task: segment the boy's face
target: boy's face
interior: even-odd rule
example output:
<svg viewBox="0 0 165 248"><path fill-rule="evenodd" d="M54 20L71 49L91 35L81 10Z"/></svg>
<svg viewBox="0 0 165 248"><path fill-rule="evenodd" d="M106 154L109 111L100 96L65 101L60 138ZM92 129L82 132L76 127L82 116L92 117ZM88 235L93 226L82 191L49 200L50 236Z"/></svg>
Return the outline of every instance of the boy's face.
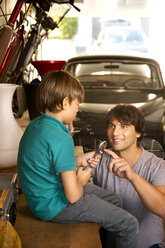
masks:
<svg viewBox="0 0 165 248"><path fill-rule="evenodd" d="M123 151L127 150L131 147L133 146L137 146L137 138L141 137L140 136L140 134L136 132L135 127L134 125L130 124L124 124L115 119L108 125L107 133L109 141L115 151Z"/></svg>
<svg viewBox="0 0 165 248"><path fill-rule="evenodd" d="M69 124L72 123L72 122L75 118L78 111L79 103L78 99L74 99L70 104L68 101L67 107L65 113L65 124Z"/></svg>

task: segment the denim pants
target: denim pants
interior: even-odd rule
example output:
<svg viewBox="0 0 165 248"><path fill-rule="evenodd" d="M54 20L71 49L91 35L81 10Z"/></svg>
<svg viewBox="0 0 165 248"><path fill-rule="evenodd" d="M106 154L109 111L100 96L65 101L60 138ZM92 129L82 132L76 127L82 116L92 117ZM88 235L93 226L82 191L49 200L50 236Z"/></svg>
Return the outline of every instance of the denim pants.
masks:
<svg viewBox="0 0 165 248"><path fill-rule="evenodd" d="M114 232L116 236L116 248L136 248L138 243L139 226L136 218L126 211L122 209L122 202L119 196L113 193L108 190L103 189L95 185L88 183L84 188L84 194L77 202L73 204L69 204L57 215L50 221L54 222L67 223L88 222L92 222L97 223L102 227L111 232Z"/></svg>
<svg viewBox="0 0 165 248"><path fill-rule="evenodd" d="M150 247L151 248L165 248L165 243L161 243L163 244L156 244Z"/></svg>

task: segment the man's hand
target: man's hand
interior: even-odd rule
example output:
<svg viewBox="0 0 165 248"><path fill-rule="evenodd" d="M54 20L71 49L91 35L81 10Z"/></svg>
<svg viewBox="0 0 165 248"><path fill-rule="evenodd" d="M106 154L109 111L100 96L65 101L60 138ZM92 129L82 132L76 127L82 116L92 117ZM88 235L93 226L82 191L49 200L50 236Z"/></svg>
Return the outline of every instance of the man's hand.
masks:
<svg viewBox="0 0 165 248"><path fill-rule="evenodd" d="M108 149L103 150L108 153L108 154L112 156L112 158L109 165L108 164L108 169L110 172L111 174L112 172L116 175L121 178L125 178L129 180L130 181L132 181L136 174L132 168L125 159L121 158L115 153Z"/></svg>

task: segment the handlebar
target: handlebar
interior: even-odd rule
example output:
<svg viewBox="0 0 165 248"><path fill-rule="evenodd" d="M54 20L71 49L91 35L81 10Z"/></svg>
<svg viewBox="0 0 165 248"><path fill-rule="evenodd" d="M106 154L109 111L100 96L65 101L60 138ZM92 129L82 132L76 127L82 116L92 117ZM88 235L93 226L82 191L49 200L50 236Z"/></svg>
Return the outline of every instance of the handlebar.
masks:
<svg viewBox="0 0 165 248"><path fill-rule="evenodd" d="M60 4L69 4L75 8L76 10L80 12L80 9L76 6L74 4L74 0L53 0L50 2Z"/></svg>
<svg viewBox="0 0 165 248"><path fill-rule="evenodd" d="M36 14L37 22L41 24L42 24L42 27L46 30L50 30L48 29L54 30L52 29L58 28L58 25L66 15L70 9L72 5L77 11L79 11L81 10L74 5L74 0L30 0L31 1L33 2L33 6L34 6L36 10ZM44 9L48 9L47 3L49 5L54 3L57 4L69 4L70 6L61 16L58 21L59 22L56 22L44 12L47 11ZM39 8L38 6L39 4Z"/></svg>
<svg viewBox="0 0 165 248"><path fill-rule="evenodd" d="M41 8L45 11L49 11L51 4L55 3L58 4L69 4L73 7L78 11L80 12L80 10L76 5L75 7L74 0L31 0L33 1L29 0L26 0L24 1L28 3L33 2L35 6L36 3L38 3Z"/></svg>

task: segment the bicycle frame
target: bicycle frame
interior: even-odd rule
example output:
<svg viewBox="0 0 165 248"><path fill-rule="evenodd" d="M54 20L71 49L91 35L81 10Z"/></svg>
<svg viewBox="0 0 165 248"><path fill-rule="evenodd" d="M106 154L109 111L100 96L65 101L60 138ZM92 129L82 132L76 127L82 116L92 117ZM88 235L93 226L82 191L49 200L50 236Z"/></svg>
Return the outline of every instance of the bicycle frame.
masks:
<svg viewBox="0 0 165 248"><path fill-rule="evenodd" d="M3 26L3 27L0 33L0 45L1 43L0 50L0 66L3 62L3 67L5 66L7 59L10 53L9 51L7 52L8 49L12 39L14 31L14 25L21 10L23 4L23 0L17 0L17 2L15 6L7 24L8 25ZM2 67L0 72L1 74L2 72Z"/></svg>
<svg viewBox="0 0 165 248"><path fill-rule="evenodd" d="M45 30L52 29L57 28L59 23L55 23L52 18L46 16L44 8L37 7L36 2L40 3L42 1L36 0L34 2L34 6L37 12L41 10L40 17L39 21L37 18L36 29L30 32L30 38L28 38L25 47L24 44L24 27L23 23L25 18L23 16L21 12L22 7L25 0L17 0L17 1L7 24L7 25L3 26L0 33L0 43L2 44L0 47L0 83L12 83L21 84L19 79L21 78L25 68L29 63L43 36L41 33L41 29L45 29ZM64 2L58 2L58 0L52 0L52 3L62 4L67 3L75 8L73 0L67 0ZM28 1L29 5L26 15L28 14L33 4L33 0ZM48 25L47 29L44 26L44 21L47 21ZM60 21L62 20L68 11L67 10L60 19ZM20 18L19 23L17 20L19 15L20 13ZM14 27L17 21L16 30Z"/></svg>
<svg viewBox="0 0 165 248"><path fill-rule="evenodd" d="M17 1L7 24L7 25L3 26L3 27L0 34L0 43L1 41L2 45L0 48L0 64L1 62L0 69L0 83L6 83L6 79L8 83L11 82L11 78L9 81L4 77L11 77L11 75L7 75L7 71L8 73L11 66L13 71L13 67L17 67L14 64L14 62L18 62L22 51L23 51L24 43L24 36L23 38L24 31L24 27L23 23L24 21L24 17L22 12L21 9L23 5L24 1L22 0L17 0ZM17 19L19 14L20 14L20 19L18 23ZM14 31L14 27L16 22L17 21L16 29ZM32 6L32 5L30 5L28 9L28 13ZM4 39L6 40L3 44L2 40ZM6 34L4 37L4 33Z"/></svg>

